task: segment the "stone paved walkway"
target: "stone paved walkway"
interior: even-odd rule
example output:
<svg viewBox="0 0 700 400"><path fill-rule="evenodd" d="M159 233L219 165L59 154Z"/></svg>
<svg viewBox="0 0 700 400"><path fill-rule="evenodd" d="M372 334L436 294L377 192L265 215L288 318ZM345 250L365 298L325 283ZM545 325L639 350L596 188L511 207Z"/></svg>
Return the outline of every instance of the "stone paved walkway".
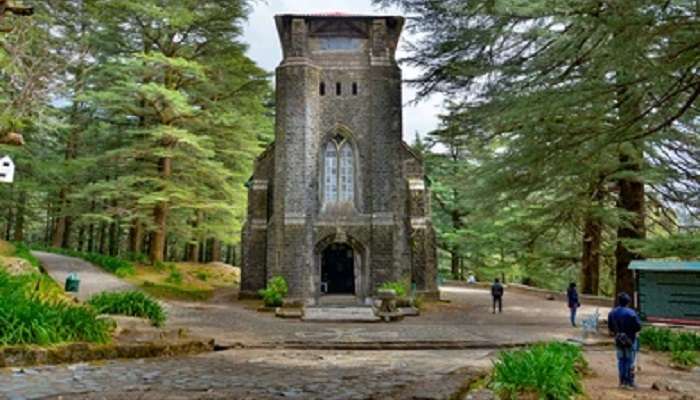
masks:
<svg viewBox="0 0 700 400"><path fill-rule="evenodd" d="M327 344L421 343L460 342L490 346L547 340L564 340L581 335L581 330L568 324L568 309L565 303L558 301L549 301L540 296L512 293L505 291L503 314L492 314L488 290L476 287L447 286L441 288L441 297L450 303L430 303L426 311L420 317L410 317L395 323L313 323L275 318L273 314L256 312L259 302L251 301L238 301L232 290L207 302L164 301L169 315L168 328L186 328L198 337L213 337L218 344L225 347L243 344L249 346L278 346L288 344ZM133 289L131 285L98 268L78 259L58 255L36 252L49 273L61 283L70 272L77 271L81 279L79 298L83 299L96 292ZM583 306L578 315L592 314L596 307ZM601 314L605 315L608 309L600 309Z"/></svg>
<svg viewBox="0 0 700 400"><path fill-rule="evenodd" d="M215 337L218 343L225 346L240 343L259 345L290 342L322 343L433 342L469 342L494 345L551 340L564 340L581 335L581 329L570 327L566 304L529 295L505 293L503 314L492 315L490 308L490 298L487 290L461 287L442 287L442 298L451 303L431 304L422 316L406 318L402 321L393 323L313 323L279 319L268 313L255 312L257 303L236 301L230 298L224 298L208 303L172 302L170 325L187 328L200 336ZM583 306L578 315L594 313L595 307ZM607 314L608 309L599 309L600 314Z"/></svg>
<svg viewBox="0 0 700 400"><path fill-rule="evenodd" d="M275 318L273 314L256 312L258 302L236 300L233 290L221 293L208 302L165 302L169 315L168 328L186 328L196 336L214 337L219 345L264 346L260 349L250 348L217 352L197 356L161 359L112 361L68 366L51 366L19 370L0 370L0 398L16 399L59 398L84 399L280 399L360 399L449 398L449 392L464 383L467 367L487 368L494 354L492 350L349 351L335 350L292 350L283 348L288 344L314 345L395 343L408 345L417 343L468 342L496 347L504 344L557 339L563 340L580 335L580 331L569 326L565 304L535 296L510 293L506 290L503 314L491 314L489 293L484 289L454 286L441 288L441 297L450 302L430 303L423 315L394 323L349 324L345 323L313 323ZM53 277L62 282L71 271L77 271L81 278L80 299L104 290L122 290L133 288L113 276L85 262L67 257L38 252L39 258ZM579 314L591 313L595 308L583 307Z"/></svg>
<svg viewBox="0 0 700 400"><path fill-rule="evenodd" d="M0 371L0 398L4 396L9 399L67 398L74 399L188 399L192 398L213 399L276 399L285 398L311 400L390 399L412 398L417 395L422 399L446 398L463 383L466 376L465 367L483 370L490 365L491 351L417 351L373 352L258 350L230 350L197 356L165 359L113 361L97 364L83 364Z"/></svg>
<svg viewBox="0 0 700 400"><path fill-rule="evenodd" d="M36 251L32 253L38 258L48 274L62 286L70 273L77 272L80 280L79 292L75 296L81 300L85 300L97 293L108 291L122 291L135 289L135 287L113 275L85 261L75 258L49 253Z"/></svg>

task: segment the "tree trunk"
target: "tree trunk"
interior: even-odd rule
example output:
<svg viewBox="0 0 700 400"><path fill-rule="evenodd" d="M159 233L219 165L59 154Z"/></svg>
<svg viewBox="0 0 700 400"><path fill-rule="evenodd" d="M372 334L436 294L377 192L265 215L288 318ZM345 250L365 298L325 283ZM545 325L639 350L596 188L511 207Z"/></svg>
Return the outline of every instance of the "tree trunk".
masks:
<svg viewBox="0 0 700 400"><path fill-rule="evenodd" d="M195 218L192 222L192 226L194 234L190 242L187 247L187 261L195 263L205 259L201 255L201 247L200 243L199 234L197 233L197 229L201 221L202 217L201 211L196 211Z"/></svg>
<svg viewBox="0 0 700 400"><path fill-rule="evenodd" d="M151 238L150 259L152 263L162 262L164 259L166 232L165 233L168 211L167 205L163 202L160 202L154 209L153 213L155 229L151 234Z"/></svg>
<svg viewBox="0 0 700 400"><path fill-rule="evenodd" d="M199 242L195 241L187 244L187 254L186 259L188 262L197 263L199 260Z"/></svg>
<svg viewBox="0 0 700 400"><path fill-rule="evenodd" d="M582 269L582 285L581 290L583 294L590 294L597 295L599 291L600 250L601 248L602 226L598 218L589 214L585 218L583 238Z"/></svg>
<svg viewBox="0 0 700 400"><path fill-rule="evenodd" d="M221 243L220 241L216 239L212 239L211 257L211 261L214 262L220 262L222 259L222 248Z"/></svg>
<svg viewBox="0 0 700 400"><path fill-rule="evenodd" d="M200 251L199 252L199 258L200 262L204 262L202 263L208 262L209 250L209 241L205 239L200 242L199 247Z"/></svg>
<svg viewBox="0 0 700 400"><path fill-rule="evenodd" d="M141 223L138 219L135 219L132 224L129 231L129 252L133 254L138 254L142 252L143 238L143 227Z"/></svg>
<svg viewBox="0 0 700 400"><path fill-rule="evenodd" d="M641 140L622 143L619 150L619 172L621 177L617 181L619 193L616 207L623 213L623 219L617 230L617 245L615 253L616 261L616 294L624 292L632 297L632 306L636 306L634 293L635 285L633 272L629 269L629 265L632 260L639 259L640 255L634 253L628 249L624 242L625 239L642 239L646 236L645 227L645 212L644 208L645 198L644 180L640 173L644 162L644 142ZM629 83L634 72L622 70L618 76L620 85L617 92L617 98L620 128L618 134L622 137L636 133L643 127L633 121L638 119L642 94ZM624 14L629 10L621 8L620 13Z"/></svg>
<svg viewBox="0 0 700 400"><path fill-rule="evenodd" d="M85 227L83 223L81 223L78 231L77 248L78 251L82 252L83 250L84 245L85 241Z"/></svg>
<svg viewBox="0 0 700 400"><path fill-rule="evenodd" d="M117 256L119 251L119 240L120 242L119 227L120 223L118 218L115 218L113 222L110 224L109 233L109 256Z"/></svg>
<svg viewBox="0 0 700 400"><path fill-rule="evenodd" d="M616 293L624 292L632 296L635 288L634 275L629 268L630 261L642 258L639 254L632 252L624 243L624 239L642 239L646 237L645 226L645 197L644 184L640 179L630 178L623 178L618 181L619 189L618 208L633 215L629 221L623 221L617 232L617 245L615 253L616 259ZM641 149L634 145L636 155L621 154L620 161L624 169L630 172L640 172L639 162L641 155Z"/></svg>
<svg viewBox="0 0 700 400"><path fill-rule="evenodd" d="M158 203L154 208L153 215L155 229L151 234L150 257L150 263L163 262L165 253L166 227L169 210L168 203L163 201ZM163 179L168 179L172 172L172 161L169 157L160 158L159 165L160 172Z"/></svg>
<svg viewBox="0 0 700 400"><path fill-rule="evenodd" d="M94 252L94 245L95 241L94 232L94 223L92 222L91 221L88 227L88 236L87 251L90 252ZM91 206L90 210L93 214L96 208L96 203L94 199L91 202Z"/></svg>
<svg viewBox="0 0 700 400"><path fill-rule="evenodd" d="M22 190L19 195L19 199L17 209L15 221L15 226L13 238L16 242L24 242L24 218L25 214L26 192Z"/></svg>
<svg viewBox="0 0 700 400"><path fill-rule="evenodd" d="M88 234L87 251L90 252L94 252L95 245L94 247L95 240L94 235L95 235L94 230L94 224L90 223L88 227Z"/></svg>
<svg viewBox="0 0 700 400"><path fill-rule="evenodd" d="M62 240L61 247L65 248L69 248L73 225L73 219L71 216L67 216L63 219L65 220L64 225L64 232Z"/></svg>
<svg viewBox="0 0 700 400"><path fill-rule="evenodd" d="M227 245L226 248L226 254L225 263L232 265L235 265L234 261L235 257L235 246L233 245Z"/></svg>
<svg viewBox="0 0 700 400"><path fill-rule="evenodd" d="M50 237L52 230L52 217L51 219L52 213L52 205L50 201L47 202L46 213L46 217L44 231L44 246L48 246L49 244Z"/></svg>
<svg viewBox="0 0 700 400"><path fill-rule="evenodd" d="M104 221L100 223L99 238L99 248L98 250L100 254L106 254L106 243L107 229L107 225Z"/></svg>
<svg viewBox="0 0 700 400"><path fill-rule="evenodd" d="M456 251L450 251L451 259L451 275L453 279L457 280L459 279L460 259Z"/></svg>
<svg viewBox="0 0 700 400"><path fill-rule="evenodd" d="M582 242L583 249L582 253L581 290L583 294L588 294L599 295L599 280L601 251L603 226L601 218L589 210L584 217L584 228ZM606 178L601 174L598 181L591 185L590 192L590 198L593 207L603 207L604 193L602 186Z"/></svg>
<svg viewBox="0 0 700 400"><path fill-rule="evenodd" d="M51 247L57 248L62 247L64 240L64 236L66 225L66 220L64 215L62 215L66 210L66 193L65 189L61 189L59 193L58 208L55 210L56 214L54 221L53 233L52 234Z"/></svg>

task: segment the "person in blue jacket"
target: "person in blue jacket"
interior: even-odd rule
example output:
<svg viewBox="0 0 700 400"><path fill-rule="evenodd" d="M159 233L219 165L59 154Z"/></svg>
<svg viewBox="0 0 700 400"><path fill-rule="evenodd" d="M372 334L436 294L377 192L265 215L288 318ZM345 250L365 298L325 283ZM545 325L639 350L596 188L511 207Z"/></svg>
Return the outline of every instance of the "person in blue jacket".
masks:
<svg viewBox="0 0 700 400"><path fill-rule="evenodd" d="M630 296L623 292L618 295L617 302L617 306L608 314L608 324L609 330L615 335L615 344L617 352L617 357L620 386L624 388L635 388L634 378L634 371L636 354L639 350L639 343L637 338L637 334L641 329L641 322L636 312L629 306L631 302Z"/></svg>
<svg viewBox="0 0 700 400"><path fill-rule="evenodd" d="M576 327L576 321L575 323L577 310L580 306L578 294L576 288L576 283L572 282L569 286L567 290L567 296L568 306L570 310L570 320L573 327Z"/></svg>

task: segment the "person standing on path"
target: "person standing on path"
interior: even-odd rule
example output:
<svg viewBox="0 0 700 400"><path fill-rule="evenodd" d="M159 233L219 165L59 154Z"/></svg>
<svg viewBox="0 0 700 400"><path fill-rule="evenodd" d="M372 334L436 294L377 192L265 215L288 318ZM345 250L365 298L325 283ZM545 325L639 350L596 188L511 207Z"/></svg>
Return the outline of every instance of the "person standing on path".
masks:
<svg viewBox="0 0 700 400"><path fill-rule="evenodd" d="M570 309L570 320L573 327L576 327L576 322L575 324L577 310L580 306L578 295L576 288L576 283L572 282L567 290L567 294L568 306Z"/></svg>
<svg viewBox="0 0 700 400"><path fill-rule="evenodd" d="M502 300L504 289L500 282L498 278L496 278L491 288L491 292L493 301L493 314L497 313L496 312L496 306L498 303L498 312L501 313L502 311Z"/></svg>
<svg viewBox="0 0 700 400"><path fill-rule="evenodd" d="M636 354L639 350L639 343L637 338L637 334L641 329L641 322L637 314L632 308L628 307L631 301L629 296L625 292L618 294L617 305L608 315L608 325L609 329L615 336L615 342L619 376L619 385L623 388L635 388L634 377L634 371Z"/></svg>

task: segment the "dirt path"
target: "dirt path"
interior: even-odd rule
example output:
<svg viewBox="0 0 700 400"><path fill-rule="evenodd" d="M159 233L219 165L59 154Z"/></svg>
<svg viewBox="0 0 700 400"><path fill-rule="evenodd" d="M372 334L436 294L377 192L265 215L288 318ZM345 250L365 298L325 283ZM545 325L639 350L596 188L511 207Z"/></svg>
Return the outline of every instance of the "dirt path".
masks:
<svg viewBox="0 0 700 400"><path fill-rule="evenodd" d="M680 371L669 367L668 358L665 354L658 353L642 352L638 359L639 368L636 373L636 382L639 387L635 390L623 390L618 388L618 377L615 354L613 350L601 350L599 351L587 351L586 356L592 373L584 381L585 390L591 400L656 400L660 399L677 400L685 400L700 399L700 370L690 371ZM657 389L651 387L656 385Z"/></svg>
<svg viewBox="0 0 700 400"><path fill-rule="evenodd" d="M132 290L137 289L130 284L88 262L75 258L49 253L36 251L32 253L40 260L43 267L52 278L62 286L70 273L76 272L80 280L79 292L74 294L79 300L83 301L95 294L106 291L108 292Z"/></svg>

